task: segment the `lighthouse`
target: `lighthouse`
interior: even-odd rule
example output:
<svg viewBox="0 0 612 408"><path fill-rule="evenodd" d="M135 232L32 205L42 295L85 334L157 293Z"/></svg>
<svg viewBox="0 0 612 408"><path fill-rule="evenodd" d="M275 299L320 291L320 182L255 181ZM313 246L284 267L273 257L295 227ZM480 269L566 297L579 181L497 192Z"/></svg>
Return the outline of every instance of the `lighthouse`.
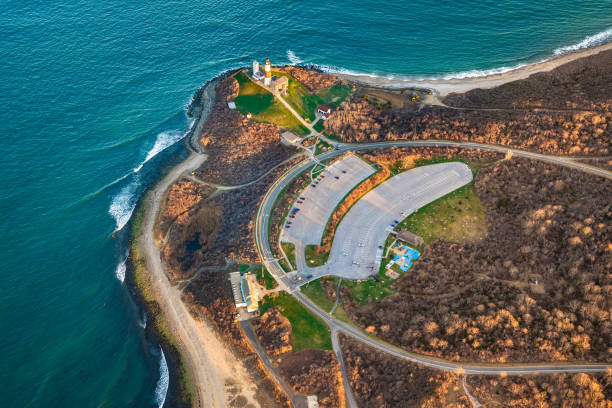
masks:
<svg viewBox="0 0 612 408"><path fill-rule="evenodd" d="M264 70L265 72L264 85L269 86L271 85L271 66L269 58L266 58Z"/></svg>

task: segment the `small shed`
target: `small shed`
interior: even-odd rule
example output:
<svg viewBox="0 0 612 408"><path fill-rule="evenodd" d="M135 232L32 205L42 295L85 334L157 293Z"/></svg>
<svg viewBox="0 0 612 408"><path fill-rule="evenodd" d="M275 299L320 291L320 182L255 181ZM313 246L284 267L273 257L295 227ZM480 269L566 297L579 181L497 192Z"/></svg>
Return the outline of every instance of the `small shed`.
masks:
<svg viewBox="0 0 612 408"><path fill-rule="evenodd" d="M409 231L404 229L405 230L400 230L397 235L398 239L407 243L414 246L421 246L425 243L424 242L423 238Z"/></svg>
<svg viewBox="0 0 612 408"><path fill-rule="evenodd" d="M289 131L284 131L281 135L281 143L288 146L294 146L300 143L301 139L299 136Z"/></svg>

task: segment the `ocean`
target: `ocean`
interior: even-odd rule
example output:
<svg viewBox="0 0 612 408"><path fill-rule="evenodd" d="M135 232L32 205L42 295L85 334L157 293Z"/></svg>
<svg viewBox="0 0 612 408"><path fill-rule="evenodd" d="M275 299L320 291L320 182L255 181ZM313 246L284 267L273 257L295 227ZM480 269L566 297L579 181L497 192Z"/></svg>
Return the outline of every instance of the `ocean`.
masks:
<svg viewBox="0 0 612 408"><path fill-rule="evenodd" d="M163 407L168 385L168 367L159 345L142 331L147 319L124 285L127 229L135 205L146 186L186 154L181 139L191 123L184 111L197 87L224 71L269 57L274 64L316 64L326 69L415 78L477 76L544 59L559 54L609 41L612 37L612 1L493 1L340 1L334 2L256 1L75 1L5 0L0 3L0 146L0 233L0 320L2 332L0 339L0 407Z"/></svg>

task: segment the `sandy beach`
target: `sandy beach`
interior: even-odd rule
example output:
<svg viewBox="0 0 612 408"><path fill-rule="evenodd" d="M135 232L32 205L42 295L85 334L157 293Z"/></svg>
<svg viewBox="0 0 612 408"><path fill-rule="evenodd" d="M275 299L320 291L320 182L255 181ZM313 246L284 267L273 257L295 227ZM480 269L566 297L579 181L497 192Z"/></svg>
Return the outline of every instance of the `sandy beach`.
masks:
<svg viewBox="0 0 612 408"><path fill-rule="evenodd" d="M479 77L455 79L443 79L419 80L367 75L339 73L334 73L339 77L373 86L391 88L425 88L433 90L440 98L452 93L460 93L479 88L492 88L513 81L524 79L535 73L550 71L562 65L577 59L597 54L600 52L612 49L612 42L601 45L558 56L544 61L531 64L503 73Z"/></svg>
<svg viewBox="0 0 612 408"><path fill-rule="evenodd" d="M227 347L219 337L212 326L194 318L182 300L180 291L169 282L164 272L164 266L160 258L160 254L153 237L153 228L163 195L167 188L183 174L191 171L200 166L206 159L205 155L192 153L189 158L177 166L157 184L147 197L146 208L141 235L138 239L143 249L147 264L147 270L151 273L154 289L157 293L157 298L169 325L181 346L181 352L185 354L187 367L191 374L197 393L195 405L199 407L222 408L228 406L230 398L235 397L226 393L226 384L231 383L247 401L257 406L255 395L256 386L250 379L245 367Z"/></svg>

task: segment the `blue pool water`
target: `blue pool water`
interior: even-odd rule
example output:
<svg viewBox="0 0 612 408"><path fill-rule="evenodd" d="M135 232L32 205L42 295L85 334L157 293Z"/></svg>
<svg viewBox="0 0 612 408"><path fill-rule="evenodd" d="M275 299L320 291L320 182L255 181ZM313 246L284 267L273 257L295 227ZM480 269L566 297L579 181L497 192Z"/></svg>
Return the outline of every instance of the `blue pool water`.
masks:
<svg viewBox="0 0 612 408"><path fill-rule="evenodd" d="M179 140L190 124L183 110L199 85L225 70L269 57L276 63L308 63L365 73L418 77L478 75L484 71L528 63L580 46L594 45L612 38L612 3L608 1L437 1L340 1L336 2L236 1L77 1L5 0L0 3L0 147L0 232L0 264L1 380L0 407L52 407L146 407L163 405L168 378L158 344L143 335L143 316L121 281L126 250L124 230L112 237L113 230L124 227L143 188L183 152Z"/></svg>

